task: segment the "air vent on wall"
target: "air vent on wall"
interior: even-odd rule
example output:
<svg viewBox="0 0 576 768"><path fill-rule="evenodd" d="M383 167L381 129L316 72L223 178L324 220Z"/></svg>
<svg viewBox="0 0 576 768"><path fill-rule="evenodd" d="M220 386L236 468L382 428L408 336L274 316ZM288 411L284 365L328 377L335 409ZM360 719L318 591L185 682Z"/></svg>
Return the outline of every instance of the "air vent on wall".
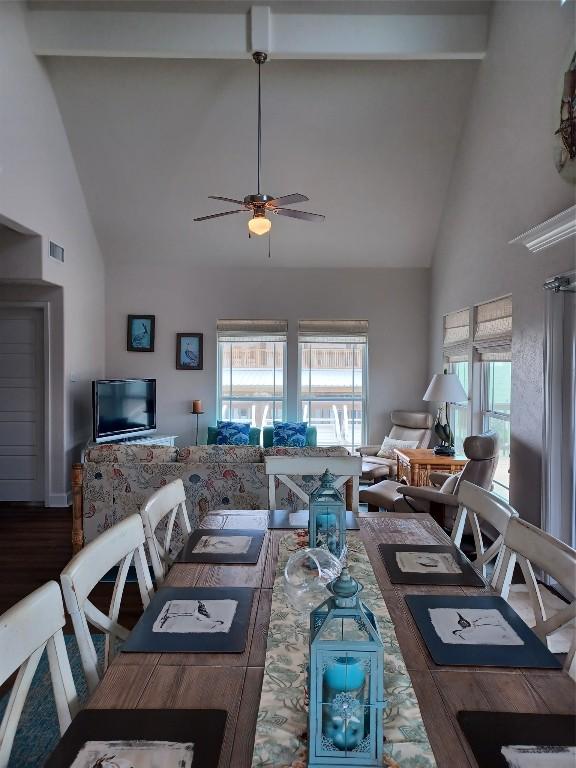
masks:
<svg viewBox="0 0 576 768"><path fill-rule="evenodd" d="M50 246L49 253L50 257L60 262L64 263L64 248L58 245L51 241L50 242Z"/></svg>

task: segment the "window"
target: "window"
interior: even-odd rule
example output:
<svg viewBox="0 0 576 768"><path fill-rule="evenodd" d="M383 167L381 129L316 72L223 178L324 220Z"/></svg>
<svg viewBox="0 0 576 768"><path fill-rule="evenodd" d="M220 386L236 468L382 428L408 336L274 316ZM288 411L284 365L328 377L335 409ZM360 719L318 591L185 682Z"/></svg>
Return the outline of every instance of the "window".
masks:
<svg viewBox="0 0 576 768"><path fill-rule="evenodd" d="M444 330L443 337L444 359L447 371L457 375L466 393L470 394L470 309L465 309L450 313L444 317ZM471 406L470 402L455 404L450 404L448 418L454 434L456 453L463 453L463 441L470 433L470 414Z"/></svg>
<svg viewBox="0 0 576 768"><path fill-rule="evenodd" d="M218 320L218 414L220 419L250 423L259 428L272 425L274 420L283 420L285 416L286 385L286 351L287 323L283 321Z"/></svg>
<svg viewBox="0 0 576 768"><path fill-rule="evenodd" d="M500 440L500 451L498 464L494 480L494 491L507 499L509 495L510 446L511 438L510 422L511 400L511 378L512 372L511 351L512 329L512 304L511 297L506 297L476 306L474 337L474 344L480 368L480 410L483 430L495 430Z"/></svg>
<svg viewBox="0 0 576 768"><path fill-rule="evenodd" d="M299 325L299 404L300 418L318 429L318 445L341 445L353 450L365 441L366 429L367 374L367 321L301 321Z"/></svg>

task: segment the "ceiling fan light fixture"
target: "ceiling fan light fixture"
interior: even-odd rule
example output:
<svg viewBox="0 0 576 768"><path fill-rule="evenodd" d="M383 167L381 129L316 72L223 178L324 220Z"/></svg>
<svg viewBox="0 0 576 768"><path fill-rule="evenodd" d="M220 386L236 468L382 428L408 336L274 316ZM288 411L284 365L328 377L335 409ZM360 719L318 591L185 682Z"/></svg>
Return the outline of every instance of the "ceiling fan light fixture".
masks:
<svg viewBox="0 0 576 768"><path fill-rule="evenodd" d="M269 232L271 228L271 221L262 214L256 215L248 221L248 228L251 234L259 236L263 235Z"/></svg>

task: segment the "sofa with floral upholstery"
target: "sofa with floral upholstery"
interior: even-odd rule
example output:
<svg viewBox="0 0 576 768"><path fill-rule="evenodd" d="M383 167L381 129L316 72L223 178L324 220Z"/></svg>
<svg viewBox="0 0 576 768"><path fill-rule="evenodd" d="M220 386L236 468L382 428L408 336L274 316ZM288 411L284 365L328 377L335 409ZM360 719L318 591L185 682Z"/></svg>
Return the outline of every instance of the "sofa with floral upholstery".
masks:
<svg viewBox="0 0 576 768"><path fill-rule="evenodd" d="M75 550L129 514L137 512L150 494L176 478L182 479L186 494L188 511L192 527L197 526L208 512L216 510L253 509L268 509L268 487L264 461L265 455L336 456L349 455L346 449L338 446L321 448L311 447L298 448L221 445L180 447L128 444L101 444L89 448L85 451L83 464L75 466L73 474L74 481L73 540ZM295 511L303 507L302 501L286 486L278 486L277 499L279 507ZM317 478L306 476L294 480L308 493L317 485Z"/></svg>

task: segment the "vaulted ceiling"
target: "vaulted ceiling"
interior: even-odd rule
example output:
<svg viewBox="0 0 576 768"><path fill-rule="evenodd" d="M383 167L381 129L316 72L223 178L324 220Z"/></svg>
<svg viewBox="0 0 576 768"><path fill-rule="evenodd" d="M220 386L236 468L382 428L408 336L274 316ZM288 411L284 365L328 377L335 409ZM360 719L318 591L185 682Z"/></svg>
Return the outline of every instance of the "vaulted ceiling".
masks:
<svg viewBox="0 0 576 768"><path fill-rule="evenodd" d="M263 192L274 195L302 192L311 200L296 207L326 214L326 222L319 224L273 217L271 244L273 266L413 267L430 265L456 148L479 64L477 60L398 61L272 60L263 68ZM256 191L256 68L247 55L246 60L52 56L45 63L59 104L98 239L107 262L150 262L256 266L267 263L268 238L248 238L245 213L196 224L191 219L231 207L208 199L208 195L243 197Z"/></svg>

